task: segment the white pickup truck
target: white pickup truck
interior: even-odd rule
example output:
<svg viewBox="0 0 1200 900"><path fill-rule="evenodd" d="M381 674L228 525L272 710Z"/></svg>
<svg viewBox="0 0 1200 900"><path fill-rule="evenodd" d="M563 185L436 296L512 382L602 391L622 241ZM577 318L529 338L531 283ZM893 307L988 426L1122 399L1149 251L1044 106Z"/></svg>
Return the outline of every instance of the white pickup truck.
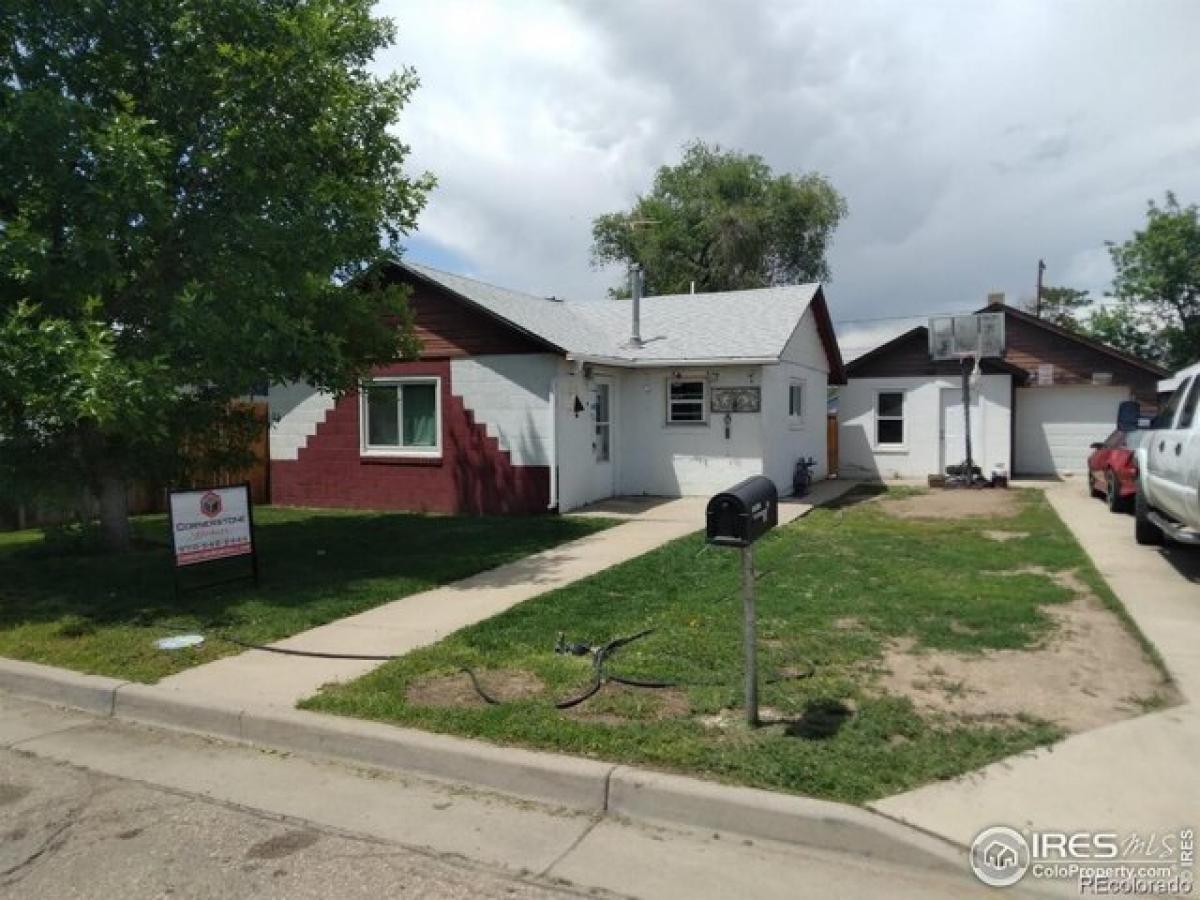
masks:
<svg viewBox="0 0 1200 900"><path fill-rule="evenodd" d="M1184 544L1200 545L1200 370L1183 378L1168 402L1146 430L1138 433L1135 450L1138 473L1138 487L1135 501L1136 539L1139 544L1161 544L1166 539Z"/></svg>

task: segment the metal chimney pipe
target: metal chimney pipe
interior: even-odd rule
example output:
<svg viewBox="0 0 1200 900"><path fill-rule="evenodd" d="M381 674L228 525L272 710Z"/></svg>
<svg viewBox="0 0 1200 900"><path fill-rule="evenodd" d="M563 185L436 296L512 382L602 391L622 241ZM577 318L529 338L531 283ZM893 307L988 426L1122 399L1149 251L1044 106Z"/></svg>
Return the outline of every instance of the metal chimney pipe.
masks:
<svg viewBox="0 0 1200 900"><path fill-rule="evenodd" d="M631 344L635 346L641 346L642 342L640 331L640 309L643 290L643 271L640 264L634 263L630 269L630 287L632 302L632 331Z"/></svg>

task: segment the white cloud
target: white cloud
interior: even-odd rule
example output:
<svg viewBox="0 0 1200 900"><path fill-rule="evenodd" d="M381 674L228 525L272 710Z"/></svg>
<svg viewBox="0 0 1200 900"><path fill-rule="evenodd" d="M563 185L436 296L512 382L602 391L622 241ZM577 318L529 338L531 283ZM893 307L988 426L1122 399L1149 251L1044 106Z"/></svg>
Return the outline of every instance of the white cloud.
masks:
<svg viewBox="0 0 1200 900"><path fill-rule="evenodd" d="M608 2L389 0L378 7L400 24L400 42L376 61L381 71L412 63L424 82L402 122L418 170L428 168L441 179L417 235L417 252L455 259L461 269L502 284L547 293L597 295L621 276L589 268L590 219L625 206L650 184L655 167L678 158L680 143L696 137L759 153L778 170L823 171L847 197L851 210L831 253L835 282L827 289L838 320L972 308L991 290L1006 290L1013 300L1032 294L1038 257L1048 262L1047 282L1103 291L1111 276L1103 241L1127 237L1143 221L1146 200L1173 188L1183 201L1200 201L1200 110L1194 99L1200 71L1194 36L1200 32L1200 4L1189 2L1055 2L881 4L866 2Z"/></svg>

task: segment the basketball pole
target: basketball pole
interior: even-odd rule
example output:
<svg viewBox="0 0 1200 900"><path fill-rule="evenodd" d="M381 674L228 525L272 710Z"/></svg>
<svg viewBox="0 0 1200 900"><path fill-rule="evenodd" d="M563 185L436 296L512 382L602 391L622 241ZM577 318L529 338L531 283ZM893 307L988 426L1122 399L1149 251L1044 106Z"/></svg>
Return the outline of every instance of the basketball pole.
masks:
<svg viewBox="0 0 1200 900"><path fill-rule="evenodd" d="M966 484L969 486L973 484L973 469L970 410L970 369L973 361L970 356L964 355L961 361L962 394L963 402L966 457Z"/></svg>

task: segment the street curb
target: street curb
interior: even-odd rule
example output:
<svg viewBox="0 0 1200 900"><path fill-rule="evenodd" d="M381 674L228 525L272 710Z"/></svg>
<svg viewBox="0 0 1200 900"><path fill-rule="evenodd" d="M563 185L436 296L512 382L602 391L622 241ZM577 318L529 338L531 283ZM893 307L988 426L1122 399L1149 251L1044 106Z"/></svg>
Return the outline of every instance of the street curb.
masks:
<svg viewBox="0 0 1200 900"><path fill-rule="evenodd" d="M551 753L503 747L472 740L300 710L234 709L169 689L80 674L37 664L0 659L0 690L108 717L213 736L255 746L320 756L470 785L512 796L591 813L610 813L632 819L712 831L729 831L751 837L869 857L913 867L964 872L965 850L872 811L838 803L720 784Z"/></svg>
<svg viewBox="0 0 1200 900"><path fill-rule="evenodd" d="M378 767L413 772L566 807L588 811L602 811L605 807L608 778L614 766L590 760L516 748L505 748L485 743L387 725L308 712L307 711L243 711L242 738L249 743L323 756L330 756Z"/></svg>
<svg viewBox="0 0 1200 900"><path fill-rule="evenodd" d="M0 658L0 688L17 695L40 700L107 717L113 715L115 691L129 682L101 676L82 674L42 664Z"/></svg>
<svg viewBox="0 0 1200 900"><path fill-rule="evenodd" d="M692 778L620 766L611 774L607 808L612 813L638 819L687 824L759 838L869 857L924 869L935 868L961 874L965 871L965 850L950 843L869 810L839 803L750 788L723 785Z"/></svg>

